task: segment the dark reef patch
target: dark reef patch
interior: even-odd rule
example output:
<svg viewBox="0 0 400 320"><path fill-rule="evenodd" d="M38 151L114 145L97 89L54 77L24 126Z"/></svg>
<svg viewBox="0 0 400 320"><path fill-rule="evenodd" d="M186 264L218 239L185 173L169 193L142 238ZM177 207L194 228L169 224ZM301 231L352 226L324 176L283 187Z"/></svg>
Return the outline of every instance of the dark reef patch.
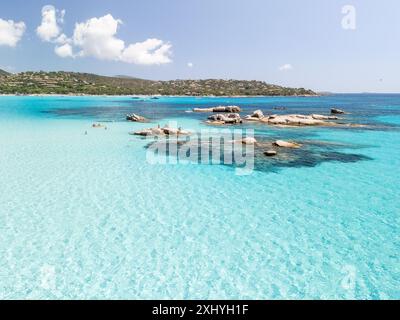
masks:
<svg viewBox="0 0 400 320"><path fill-rule="evenodd" d="M367 146L342 144L338 143L313 140L295 141L302 144L302 147L295 149L274 147L271 140L267 140L264 138L256 137L258 142L254 149L254 170L264 172L276 172L283 169L288 168L315 167L323 163L328 162L355 163L355 162L373 160L372 158L361 154L344 152L344 149L360 149ZM191 163L196 164L222 165L237 168L246 167L242 159L246 159L245 148L239 156L240 162L236 161L233 149L229 150L230 146L228 144L228 154L231 152L228 158L234 161L226 163L222 144L212 147L207 143L198 143L187 138L179 140L160 140L156 139L145 146L146 149L151 149L156 150L159 156L171 157L174 159L173 163L177 163L185 161L189 158ZM206 144L209 147L208 158L204 159L201 155L201 147ZM277 151L277 155L272 157L268 157L263 153L268 150L273 150ZM156 144L164 141L168 141L166 148L157 148ZM211 162L212 158L215 161Z"/></svg>

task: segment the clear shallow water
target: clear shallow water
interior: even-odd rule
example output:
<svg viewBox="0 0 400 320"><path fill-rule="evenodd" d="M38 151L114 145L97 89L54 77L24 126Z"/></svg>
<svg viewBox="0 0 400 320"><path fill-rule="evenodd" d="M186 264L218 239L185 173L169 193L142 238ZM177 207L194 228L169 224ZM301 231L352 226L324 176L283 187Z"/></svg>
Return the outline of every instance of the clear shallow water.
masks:
<svg viewBox="0 0 400 320"><path fill-rule="evenodd" d="M399 147L400 95L338 95L318 98L165 98L141 101L123 97L74 97L68 98L0 97L0 298L100 298L265 299L348 298L367 299L400 298L400 218L399 179L400 151ZM127 112L136 112L162 124L174 119L184 128L198 130L205 127L201 122L206 115L185 112L195 106L214 106L221 104L239 104L247 111L258 109L273 113L326 113L332 105L352 112L347 118L349 122L372 124L376 129L344 129L320 128L282 129L259 126L255 130L259 139L284 138L306 143L308 152L292 163L265 159L250 176L236 176L232 167L219 165L152 165L146 162L146 141L126 133L150 125L127 123L123 119ZM107 121L108 130L90 128L93 121ZM313 146L310 141L334 142L335 146ZM323 157L327 152L336 152L335 160ZM272 110L279 106L288 107L283 111ZM349 162L347 155L357 156Z"/></svg>

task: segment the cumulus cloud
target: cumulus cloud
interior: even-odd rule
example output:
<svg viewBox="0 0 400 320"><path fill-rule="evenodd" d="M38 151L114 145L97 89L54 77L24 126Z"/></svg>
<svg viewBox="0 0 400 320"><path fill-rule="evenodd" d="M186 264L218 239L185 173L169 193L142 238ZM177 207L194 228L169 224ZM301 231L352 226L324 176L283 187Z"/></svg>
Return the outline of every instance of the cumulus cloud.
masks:
<svg viewBox="0 0 400 320"><path fill-rule="evenodd" d="M121 61L143 65L157 65L169 63L171 62L171 47L172 47L169 43L165 43L161 40L155 39L148 39L148 40L130 45L122 51Z"/></svg>
<svg viewBox="0 0 400 320"><path fill-rule="evenodd" d="M279 67L280 72L281 71L289 71L293 69L293 66L290 64L285 64Z"/></svg>
<svg viewBox="0 0 400 320"><path fill-rule="evenodd" d="M115 37L118 27L122 23L119 19L115 19L109 14L100 18L93 18L83 23L76 24L73 37L73 44L80 49L79 56L91 56L103 60L120 60L122 52L125 47L125 42Z"/></svg>
<svg viewBox="0 0 400 320"><path fill-rule="evenodd" d="M59 56L63 58L72 57L74 57L72 46L68 43L63 44L65 45L57 46L55 49L55 53Z"/></svg>
<svg viewBox="0 0 400 320"><path fill-rule="evenodd" d="M37 30L38 35L45 41L57 43L58 45L55 49L55 53L59 56L64 58L69 57L93 57L102 60L118 61L127 63L143 65L158 65L172 62L171 57L171 44L155 38L144 40L146 41L126 45L125 42L117 37L118 28L122 24L121 20L115 18L110 14L97 18L91 18L84 22L76 23L72 38L70 38L61 33L61 29L59 25L62 22L65 12L56 10L53 6L47 6L42 9L42 23Z"/></svg>
<svg viewBox="0 0 400 320"><path fill-rule="evenodd" d="M148 39L143 42L134 43L126 46L124 41L116 37L119 25L122 24L122 21L114 18L111 13L99 18L92 18L83 23L76 24L73 39L73 44L80 49L78 56L85 56L94 57L103 60L110 60L142 65L157 65L171 62L170 56L171 54L171 45L158 39Z"/></svg>
<svg viewBox="0 0 400 320"><path fill-rule="evenodd" d="M12 20L7 20L7 21L0 18L0 45L10 46L11 47L15 47L17 44L21 39L26 29L26 26L24 22L15 22Z"/></svg>
<svg viewBox="0 0 400 320"><path fill-rule="evenodd" d="M42 19L41 24L36 30L39 37L44 41L51 42L57 40L61 33L61 27L58 25L63 23L64 16L65 14L65 10L58 11L54 6L48 5L42 8Z"/></svg>

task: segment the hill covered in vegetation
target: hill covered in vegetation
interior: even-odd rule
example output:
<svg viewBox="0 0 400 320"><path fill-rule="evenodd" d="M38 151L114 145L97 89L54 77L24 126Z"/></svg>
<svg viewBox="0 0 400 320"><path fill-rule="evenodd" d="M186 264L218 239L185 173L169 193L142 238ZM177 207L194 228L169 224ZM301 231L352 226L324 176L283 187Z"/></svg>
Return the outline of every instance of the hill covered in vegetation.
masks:
<svg viewBox="0 0 400 320"><path fill-rule="evenodd" d="M0 69L0 76L5 76L9 75L9 73L5 71Z"/></svg>
<svg viewBox="0 0 400 320"><path fill-rule="evenodd" d="M201 80L185 80L155 81L121 76L111 77L85 73L65 72L25 72L13 74L0 70L0 94L68 94L109 95L175 95L198 96L285 96L317 95L312 91L302 88L289 88L270 84L260 81L232 80L211 79Z"/></svg>

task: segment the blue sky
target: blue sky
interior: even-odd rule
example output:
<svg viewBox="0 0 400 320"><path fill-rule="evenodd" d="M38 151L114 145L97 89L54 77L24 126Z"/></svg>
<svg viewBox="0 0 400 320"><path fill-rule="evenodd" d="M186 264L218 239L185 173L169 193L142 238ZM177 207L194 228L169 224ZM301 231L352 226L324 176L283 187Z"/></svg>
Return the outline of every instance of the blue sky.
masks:
<svg viewBox="0 0 400 320"><path fill-rule="evenodd" d="M15 0L0 2L0 40L0 67L15 72L30 70L66 70L111 75L127 75L150 79L215 78L255 79L277 84L338 92L400 92L399 70L400 44L400 2L396 0L328 0L157 0L80 0L30 1ZM58 9L55 13L60 32L52 37L36 31L42 22L42 9L46 4ZM1 29L10 19L15 23L24 22L25 26L24 32L15 45L1 38ZM351 4L355 9L355 29L344 29L342 25L342 7ZM108 28L117 27L116 33L105 36L96 32L104 26ZM74 39L75 23L82 23L78 36ZM56 47L64 47L59 51L62 56L55 54ZM64 20L61 11L65 10ZM65 39L59 39L62 33ZM109 49L109 54L103 55Z"/></svg>

